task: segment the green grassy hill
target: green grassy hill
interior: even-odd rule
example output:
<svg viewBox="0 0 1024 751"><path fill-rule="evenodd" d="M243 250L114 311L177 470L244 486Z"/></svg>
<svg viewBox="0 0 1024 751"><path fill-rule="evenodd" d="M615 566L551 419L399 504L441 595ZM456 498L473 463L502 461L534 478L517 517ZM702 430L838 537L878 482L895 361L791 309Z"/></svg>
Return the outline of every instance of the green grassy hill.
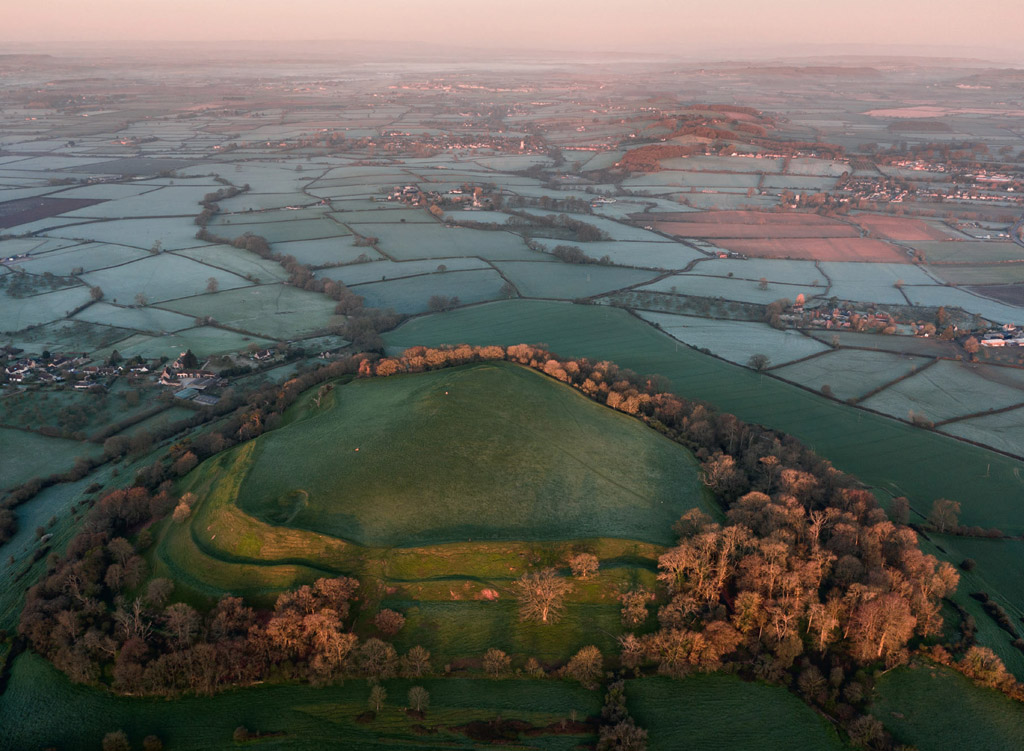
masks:
<svg viewBox="0 0 1024 751"><path fill-rule="evenodd" d="M597 404L565 386L532 371L506 363L492 363L405 376L351 382L335 390L318 412L258 438L237 502L242 511L270 524L310 530L365 545L406 546L474 540L551 540L614 536L669 545L673 521L703 498L696 462L691 455L638 421Z"/></svg>

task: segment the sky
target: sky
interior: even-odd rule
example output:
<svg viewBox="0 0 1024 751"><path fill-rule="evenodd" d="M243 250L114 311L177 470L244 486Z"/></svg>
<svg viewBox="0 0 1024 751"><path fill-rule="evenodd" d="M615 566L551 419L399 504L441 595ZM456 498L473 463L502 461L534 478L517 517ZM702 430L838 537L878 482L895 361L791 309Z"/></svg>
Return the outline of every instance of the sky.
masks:
<svg viewBox="0 0 1024 751"><path fill-rule="evenodd" d="M582 51L612 50L690 56L712 50L739 60L767 51L778 54L850 52L849 45L866 45L879 52L927 48L929 55L939 50L1004 53L1015 51L1024 21L1024 2L1017 0L862 0L841 3L836 0L549 0L429 3L424 0L48 0L0 0L0 52L29 44L61 42L247 41L354 40L398 43L413 41L456 47Z"/></svg>

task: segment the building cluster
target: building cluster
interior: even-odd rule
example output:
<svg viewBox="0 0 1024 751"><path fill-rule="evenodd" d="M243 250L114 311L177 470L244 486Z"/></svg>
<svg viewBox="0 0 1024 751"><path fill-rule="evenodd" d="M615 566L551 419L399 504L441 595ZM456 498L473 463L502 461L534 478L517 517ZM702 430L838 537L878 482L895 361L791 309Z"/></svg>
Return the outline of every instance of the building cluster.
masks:
<svg viewBox="0 0 1024 751"><path fill-rule="evenodd" d="M23 356L23 349L8 345L0 348L0 362L3 366L4 382L20 385L47 385L70 384L76 391L105 386L108 379L128 373L143 375L150 372L149 366L139 362L129 365L95 364L84 354L52 354L45 352L41 355Z"/></svg>
<svg viewBox="0 0 1024 751"><path fill-rule="evenodd" d="M987 331L983 334L979 340L979 344L984 347L1013 347L1024 346L1024 328L1016 326L1015 324L1007 323L998 328Z"/></svg>

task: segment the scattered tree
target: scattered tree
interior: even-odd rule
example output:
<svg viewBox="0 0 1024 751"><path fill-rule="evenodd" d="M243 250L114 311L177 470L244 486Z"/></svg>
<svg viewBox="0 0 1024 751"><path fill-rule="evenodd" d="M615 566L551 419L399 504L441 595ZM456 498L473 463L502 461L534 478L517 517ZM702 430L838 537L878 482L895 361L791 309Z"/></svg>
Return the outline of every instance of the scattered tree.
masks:
<svg viewBox="0 0 1024 751"><path fill-rule="evenodd" d="M409 689L408 696L409 707L416 712L425 712L429 705L429 693L423 686L414 686Z"/></svg>
<svg viewBox="0 0 1024 751"><path fill-rule="evenodd" d="M510 669L511 659L504 651L494 648L489 648L482 658L482 664L484 671L490 675L495 676L505 673Z"/></svg>
<svg viewBox="0 0 1024 751"><path fill-rule="evenodd" d="M569 558L569 565L573 575L584 580L597 573L599 567L599 559L594 554L583 552L574 555Z"/></svg>
<svg viewBox="0 0 1024 751"><path fill-rule="evenodd" d="M564 598L572 588L571 584L553 569L525 573L514 585L519 603L520 617L524 620L534 620L547 623L558 621L564 610Z"/></svg>

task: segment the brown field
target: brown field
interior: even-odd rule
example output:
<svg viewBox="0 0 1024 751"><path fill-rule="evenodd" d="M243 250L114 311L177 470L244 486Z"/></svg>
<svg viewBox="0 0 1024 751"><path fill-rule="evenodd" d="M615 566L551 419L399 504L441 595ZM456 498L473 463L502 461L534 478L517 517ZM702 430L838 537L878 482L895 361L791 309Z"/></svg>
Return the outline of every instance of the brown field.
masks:
<svg viewBox="0 0 1024 751"><path fill-rule="evenodd" d="M716 245L752 257L775 258L786 258L804 260L863 262L908 263L910 258L898 249L882 241L868 238L853 237L825 238L812 238L755 239L737 239L718 241Z"/></svg>
<svg viewBox="0 0 1024 751"><path fill-rule="evenodd" d="M7 228L47 218L102 202L98 199L47 198L39 197L12 200L0 204L0 228Z"/></svg>
<svg viewBox="0 0 1024 751"><path fill-rule="evenodd" d="M860 227L878 236L892 240L908 242L916 242L939 241L951 239L949 235L919 219L905 217L874 215L859 215L852 218Z"/></svg>
<svg viewBox="0 0 1024 751"><path fill-rule="evenodd" d="M857 238L859 234L857 227L815 214L789 213L780 214L752 211L714 211L645 215L638 218L642 221L648 221L656 230L683 237L718 239L723 238L754 239L812 238Z"/></svg>
<svg viewBox="0 0 1024 751"><path fill-rule="evenodd" d="M1003 285L987 285L967 286L965 288L975 293L1012 305L1024 308L1024 284L1007 284Z"/></svg>
<svg viewBox="0 0 1024 751"><path fill-rule="evenodd" d="M829 226L817 225L779 225L737 224L733 225L690 222L657 222L651 225L658 231L682 237L718 239L723 238L753 239L770 238L778 239L791 238L858 238L859 234L854 227L838 224Z"/></svg>
<svg viewBox="0 0 1024 751"><path fill-rule="evenodd" d="M783 226L803 225L824 226L847 226L833 219L816 214L804 213L780 213L745 210L728 210L726 211L677 212L661 212L654 214L639 214L633 216L637 221L652 222L659 221L677 223L720 224L732 225Z"/></svg>

